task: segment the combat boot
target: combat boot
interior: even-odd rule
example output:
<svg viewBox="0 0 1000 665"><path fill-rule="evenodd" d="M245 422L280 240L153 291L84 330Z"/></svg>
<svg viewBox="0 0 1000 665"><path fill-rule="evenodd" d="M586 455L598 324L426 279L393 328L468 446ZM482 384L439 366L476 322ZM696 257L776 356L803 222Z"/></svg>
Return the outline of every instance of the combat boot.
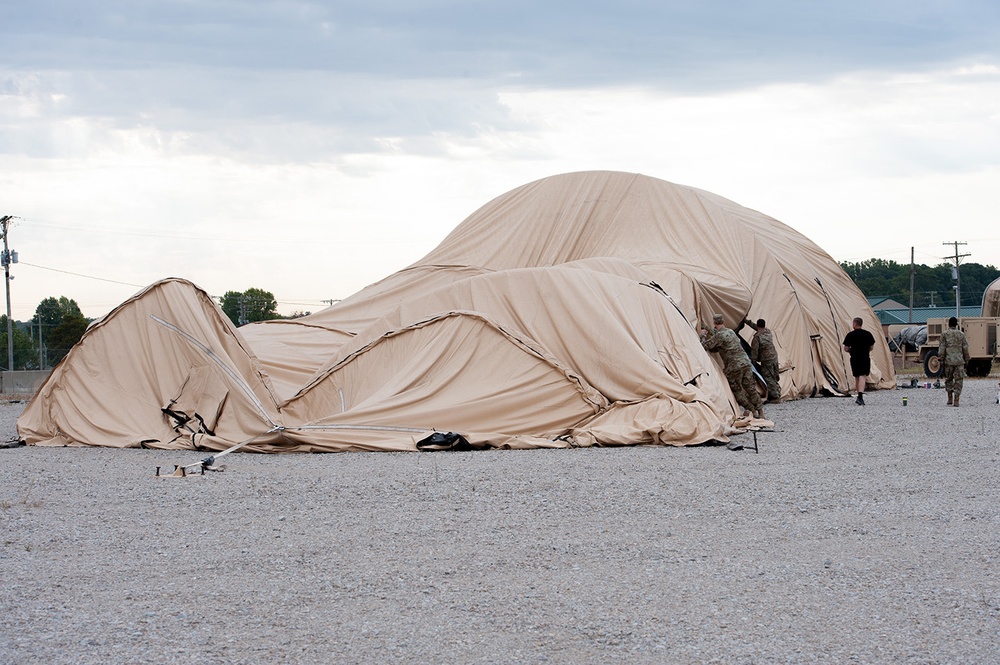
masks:
<svg viewBox="0 0 1000 665"><path fill-rule="evenodd" d="M947 404L948 405L952 405L953 403L953 393L954 392L950 391L946 394L948 395Z"/></svg>
<svg viewBox="0 0 1000 665"><path fill-rule="evenodd" d="M958 407L959 405L959 396L957 393L954 397L953 405L954 407Z"/></svg>

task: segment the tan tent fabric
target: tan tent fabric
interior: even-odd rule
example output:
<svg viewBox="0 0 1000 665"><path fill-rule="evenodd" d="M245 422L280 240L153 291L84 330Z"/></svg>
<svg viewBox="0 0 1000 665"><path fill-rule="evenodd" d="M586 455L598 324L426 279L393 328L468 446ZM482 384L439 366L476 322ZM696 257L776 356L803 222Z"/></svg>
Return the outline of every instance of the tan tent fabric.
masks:
<svg viewBox="0 0 1000 665"><path fill-rule="evenodd" d="M183 441L208 430L225 439L240 440L249 431L267 430L278 416L272 390L258 363L247 351L237 332L208 295L183 280L169 279L150 286L93 325L59 365L27 407L17 424L24 441L41 445L97 445L117 447L191 447Z"/></svg>
<svg viewBox="0 0 1000 665"><path fill-rule="evenodd" d="M240 333L261 361L263 370L271 380L278 394L286 398L296 393L329 358L332 350L349 341L355 333L311 324L307 318L269 321L241 327Z"/></svg>
<svg viewBox="0 0 1000 665"><path fill-rule="evenodd" d="M852 383L849 366L840 344L854 316L862 316L869 331L880 330L879 322L864 297L831 257L802 235L774 219L710 193L637 174L590 172L557 176L530 183L493 200L471 216L417 265L469 265L489 269L552 265L596 256L620 258L638 267L655 282L674 285L678 271L694 281L693 299L668 290L691 321L711 322L712 312L721 312L732 327L745 317L764 318L789 356L783 359L782 396L796 397L834 388L829 380L811 369L817 360L825 364L840 389L849 389ZM889 347L880 345L873 355L873 382L884 389L895 385ZM811 335L821 335L821 359L812 358Z"/></svg>
<svg viewBox="0 0 1000 665"><path fill-rule="evenodd" d="M1000 279L997 279L988 285L984 292L981 317L1000 317Z"/></svg>
<svg viewBox="0 0 1000 665"><path fill-rule="evenodd" d="M17 423L23 440L32 445L100 445L223 450L242 441L255 451L413 450L433 432L456 432L475 447L550 447L647 444L685 445L725 439L737 411L717 358L701 349L696 328L718 310L733 324L748 316L766 318L779 344L783 397L798 397L849 389L848 365L840 343L854 316L863 315L869 328L877 331L877 320L861 294L831 258L799 234L775 220L708 193L636 174L587 172L552 177L523 186L488 203L462 223L427 257L319 313L292 321L267 322L234 328L207 294L189 282L172 278L152 285L97 322L57 368ZM890 356L881 344L873 355L875 387L895 385Z"/></svg>

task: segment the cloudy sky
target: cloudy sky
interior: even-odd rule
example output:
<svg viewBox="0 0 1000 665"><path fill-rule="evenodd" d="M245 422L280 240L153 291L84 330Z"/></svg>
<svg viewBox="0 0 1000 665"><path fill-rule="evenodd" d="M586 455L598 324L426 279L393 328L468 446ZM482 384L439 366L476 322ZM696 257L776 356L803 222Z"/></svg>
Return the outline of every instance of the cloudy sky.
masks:
<svg viewBox="0 0 1000 665"><path fill-rule="evenodd" d="M598 169L634 172L705 189L772 216L810 237L838 260L889 259L937 265L958 246L968 261L1000 266L1000 4L993 0L545 1L372 0L351 2L262 0L13 0L0 4L0 214L17 215L8 236L21 261L11 269L13 318L26 321L42 298L63 295L75 299L88 317L99 317L141 288L165 276L187 277L214 295L255 287L274 292L281 312L313 311L421 258L464 218L491 199L524 183L564 172Z"/></svg>

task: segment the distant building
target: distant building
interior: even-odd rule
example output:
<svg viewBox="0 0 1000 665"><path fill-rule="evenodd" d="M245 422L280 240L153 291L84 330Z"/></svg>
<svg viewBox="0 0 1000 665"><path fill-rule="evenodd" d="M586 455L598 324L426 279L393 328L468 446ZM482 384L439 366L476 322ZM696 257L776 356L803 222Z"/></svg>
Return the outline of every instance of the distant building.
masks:
<svg viewBox="0 0 1000 665"><path fill-rule="evenodd" d="M884 332L888 336L893 336L901 327L926 325L928 318L944 318L955 316L956 311L954 306L943 306L941 307L921 307L912 309L912 320L910 316L910 311L908 307L885 309L875 309L875 313L878 317ZM981 306L962 306L959 316L964 317L980 317L982 309Z"/></svg>
<svg viewBox="0 0 1000 665"><path fill-rule="evenodd" d="M908 309L907 305L900 303L889 297L883 296L878 296L876 297L868 297L867 299L873 310L878 311L884 309Z"/></svg>

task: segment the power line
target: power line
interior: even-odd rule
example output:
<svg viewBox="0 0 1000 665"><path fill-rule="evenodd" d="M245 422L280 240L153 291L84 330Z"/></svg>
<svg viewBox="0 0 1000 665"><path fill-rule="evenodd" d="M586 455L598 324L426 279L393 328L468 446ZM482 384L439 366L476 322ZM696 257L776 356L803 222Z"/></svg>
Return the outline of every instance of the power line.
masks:
<svg viewBox="0 0 1000 665"><path fill-rule="evenodd" d="M314 237L264 236L257 234L236 234L219 236L185 233L185 239L194 240L226 242L258 242L270 244L283 243L296 244L329 245L390 244L421 242L431 237L404 237L396 236L387 238L383 236L376 238L341 238L326 239ZM176 238L177 232L105 226L105 225L67 224L45 219L20 217L24 221L31 222L31 227L78 231L84 231L90 234L99 233L145 237Z"/></svg>
<svg viewBox="0 0 1000 665"><path fill-rule="evenodd" d="M42 266L21 261L19 265L24 265L50 271L101 281L136 287L137 288L143 288L147 285L140 285L99 277L58 269Z"/></svg>
<svg viewBox="0 0 1000 665"><path fill-rule="evenodd" d="M69 271L43 266L22 261L18 264L36 268L84 278L140 288L145 288L148 284L136 284ZM315 305L317 306L331 301L319 299L310 299L278 300L276 298L276 303L284 305ZM210 296L218 300L222 296ZM334 302L340 301L336 299Z"/></svg>
<svg viewBox="0 0 1000 665"><path fill-rule="evenodd" d="M324 300L276 300L277 303L283 305L303 305L301 306L310 305L318 305L328 302Z"/></svg>

